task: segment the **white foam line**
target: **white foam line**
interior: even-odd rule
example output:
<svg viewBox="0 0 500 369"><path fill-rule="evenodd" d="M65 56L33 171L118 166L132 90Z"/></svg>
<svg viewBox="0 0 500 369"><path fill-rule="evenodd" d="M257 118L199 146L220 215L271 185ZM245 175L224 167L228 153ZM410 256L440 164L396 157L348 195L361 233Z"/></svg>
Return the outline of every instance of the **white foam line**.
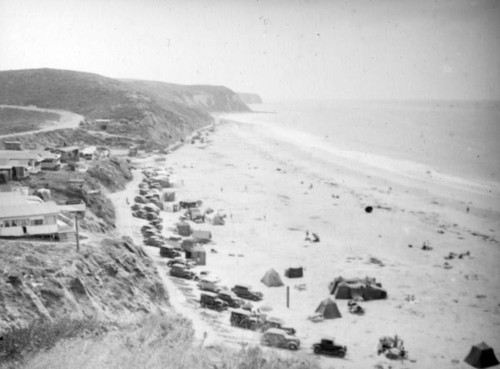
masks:
<svg viewBox="0 0 500 369"><path fill-rule="evenodd" d="M431 181L446 186L471 192L476 192L481 194L496 193L500 192L500 183L489 181L480 183L463 178L445 174L425 165L412 161L400 159L395 159L380 155L373 154L352 150L345 150L334 147L331 143L324 141L322 138L309 133L296 130L270 120L265 122L261 121L257 115L253 113L244 113L242 114L228 114L221 117L222 118L240 123L256 125L266 128L259 131L270 137L290 143L302 149L306 149L319 157L324 159L324 152L341 159L346 160L354 164L360 164L393 173L413 180L427 182Z"/></svg>

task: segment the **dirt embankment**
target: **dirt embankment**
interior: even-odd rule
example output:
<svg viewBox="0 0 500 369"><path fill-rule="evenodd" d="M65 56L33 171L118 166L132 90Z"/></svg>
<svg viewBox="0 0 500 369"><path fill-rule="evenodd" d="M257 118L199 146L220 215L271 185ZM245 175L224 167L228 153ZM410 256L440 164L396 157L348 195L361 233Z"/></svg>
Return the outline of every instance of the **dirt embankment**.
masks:
<svg viewBox="0 0 500 369"><path fill-rule="evenodd" d="M74 243L29 242L9 240L0 240L2 255L0 259L0 340L0 361L14 349L6 347L13 330L25 327L34 321L43 321L54 323L62 319L92 319L102 321L114 321L118 317L126 317L144 313L158 312L169 305L167 294L151 260L140 247L134 245L130 239L124 238L120 240L105 239L98 244L82 243L78 253Z"/></svg>

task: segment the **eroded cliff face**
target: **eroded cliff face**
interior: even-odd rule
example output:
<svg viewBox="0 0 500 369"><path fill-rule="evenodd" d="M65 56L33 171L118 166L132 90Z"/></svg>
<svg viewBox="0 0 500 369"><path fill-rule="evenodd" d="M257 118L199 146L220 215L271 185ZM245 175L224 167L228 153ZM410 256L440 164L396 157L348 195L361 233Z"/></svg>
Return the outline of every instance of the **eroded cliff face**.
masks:
<svg viewBox="0 0 500 369"><path fill-rule="evenodd" d="M160 308L168 307L168 296L151 260L140 247L134 245L130 239L118 240L106 239L98 243L94 241L81 242L80 252L76 251L75 243L0 240L2 255L0 259L0 333L4 333L15 327L23 327L35 320L44 320L53 321L67 317L74 319L89 318L114 321L119 317L124 317L139 313L158 312Z"/></svg>

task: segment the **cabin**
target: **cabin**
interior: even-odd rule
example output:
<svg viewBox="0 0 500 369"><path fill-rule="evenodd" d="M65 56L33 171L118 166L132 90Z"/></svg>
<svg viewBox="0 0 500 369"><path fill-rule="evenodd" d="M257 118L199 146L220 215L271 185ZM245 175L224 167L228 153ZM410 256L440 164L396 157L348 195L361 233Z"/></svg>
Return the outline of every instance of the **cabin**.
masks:
<svg viewBox="0 0 500 369"><path fill-rule="evenodd" d="M41 169L44 170L59 170L61 167L61 155L57 153L45 152L43 152L42 156L44 157L41 163Z"/></svg>
<svg viewBox="0 0 500 369"><path fill-rule="evenodd" d="M17 192L0 192L0 237L5 238L12 238L34 236L48 236L61 239L67 239L68 235L74 234L74 225L73 221L61 213L61 210L74 211L74 213L83 209L63 209L53 201L45 202L37 196L31 196Z"/></svg>
<svg viewBox="0 0 500 369"><path fill-rule="evenodd" d="M13 175L13 179L19 179L26 178L31 173L37 173L41 171L41 163L44 158L41 153L43 153L42 151L30 150L23 150L19 151L15 150L0 150L0 162L7 162L7 165L11 165L12 168L17 168L17 175Z"/></svg>
<svg viewBox="0 0 500 369"><path fill-rule="evenodd" d="M62 163L75 162L79 161L80 153L80 148L77 146L64 146L66 147L55 148L57 149L49 150L53 153L60 154L60 160Z"/></svg>

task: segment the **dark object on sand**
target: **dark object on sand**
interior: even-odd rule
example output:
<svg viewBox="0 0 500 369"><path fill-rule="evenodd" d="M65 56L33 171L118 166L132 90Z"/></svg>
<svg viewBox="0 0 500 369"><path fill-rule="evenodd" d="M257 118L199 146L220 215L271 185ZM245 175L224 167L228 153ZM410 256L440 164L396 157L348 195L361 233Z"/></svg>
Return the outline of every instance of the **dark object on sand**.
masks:
<svg viewBox="0 0 500 369"><path fill-rule="evenodd" d="M365 207L365 212L367 213L371 213L373 211L373 207L372 206L369 206Z"/></svg>
<svg viewBox="0 0 500 369"><path fill-rule="evenodd" d="M320 242L320 238L316 233L312 233L312 242Z"/></svg>
<svg viewBox="0 0 500 369"><path fill-rule="evenodd" d="M498 365L499 363L492 348L488 346L485 342L481 342L481 343L473 346L464 361L470 365L476 368L486 368Z"/></svg>
<svg viewBox="0 0 500 369"><path fill-rule="evenodd" d="M315 354L325 354L338 357L345 357L347 350L346 346L336 345L333 339L320 339L322 340L318 343L313 344L313 350Z"/></svg>
<svg viewBox="0 0 500 369"><path fill-rule="evenodd" d="M429 251L433 249L430 245L428 241L426 241L422 244L424 245L420 248L423 250Z"/></svg>
<svg viewBox="0 0 500 369"><path fill-rule="evenodd" d="M303 268L301 267L296 267L294 268L289 268L285 270L285 277L292 278L302 278L303 276Z"/></svg>

